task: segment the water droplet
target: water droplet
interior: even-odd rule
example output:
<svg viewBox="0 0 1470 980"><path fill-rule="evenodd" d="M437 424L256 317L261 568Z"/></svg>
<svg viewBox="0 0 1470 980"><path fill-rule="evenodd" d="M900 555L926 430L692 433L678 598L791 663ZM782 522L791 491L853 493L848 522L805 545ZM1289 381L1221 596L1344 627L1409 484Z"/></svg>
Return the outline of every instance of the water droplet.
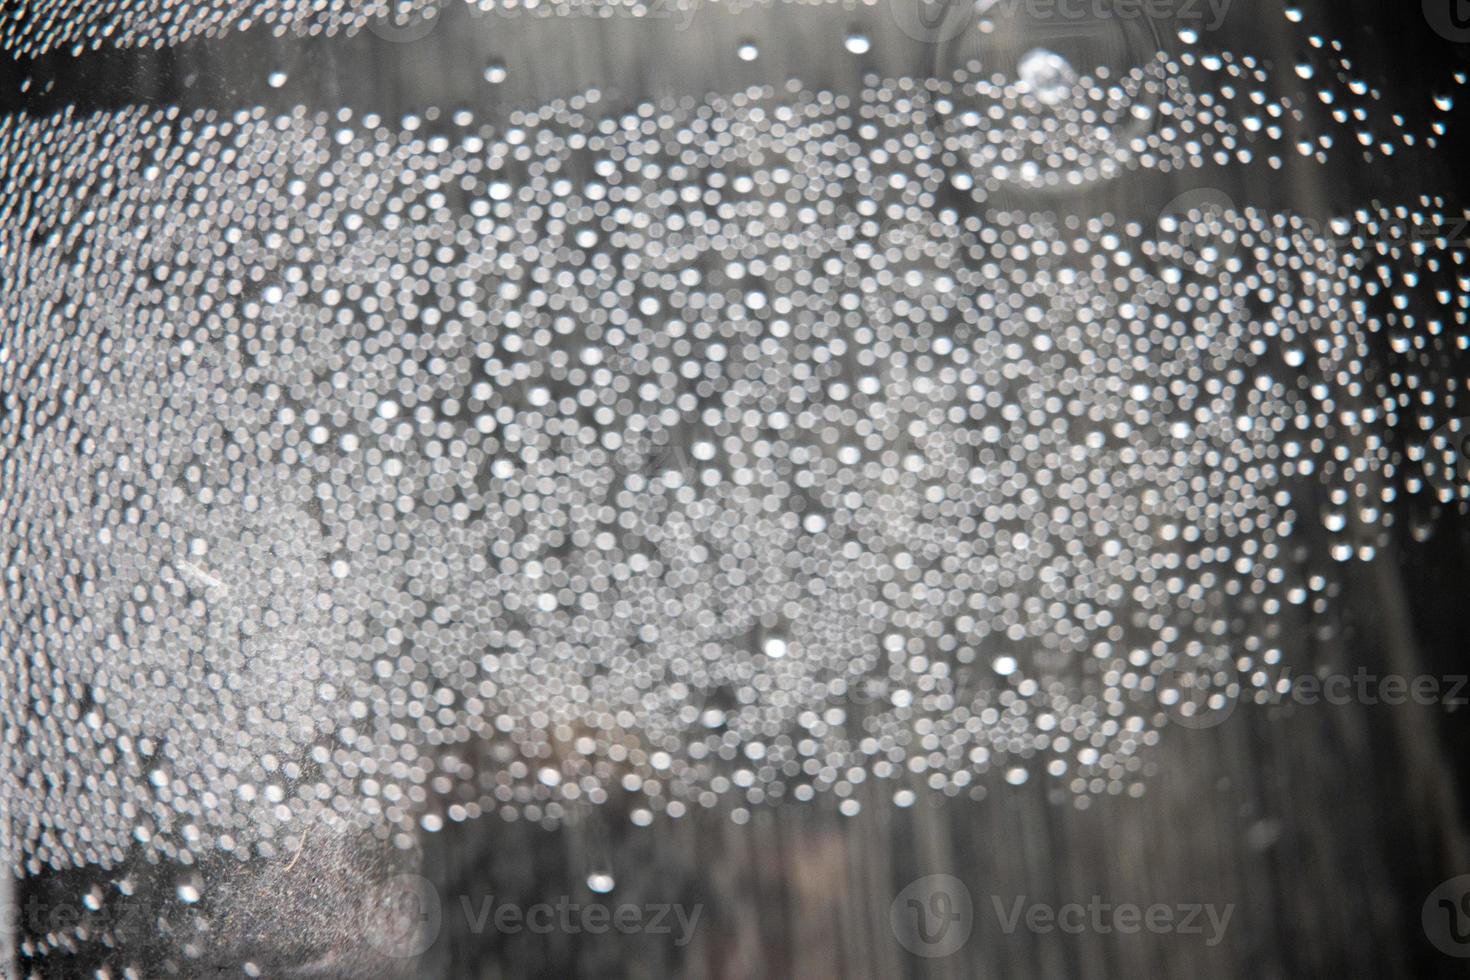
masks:
<svg viewBox="0 0 1470 980"><path fill-rule="evenodd" d="M598 894L606 894L612 892L615 886L615 881L612 875L606 872L592 872L587 878L586 882L589 889Z"/></svg>
<svg viewBox="0 0 1470 980"><path fill-rule="evenodd" d="M1077 81L1077 75L1068 61L1057 53L1046 49L1036 48L1024 55L1018 65L1018 74L1021 80L1033 94L1044 103L1055 104L1067 98L1071 93Z"/></svg>
<svg viewBox="0 0 1470 980"><path fill-rule="evenodd" d="M845 38L844 45L847 51L854 54L863 54L868 52L872 46L870 40L866 35L859 33L851 33Z"/></svg>

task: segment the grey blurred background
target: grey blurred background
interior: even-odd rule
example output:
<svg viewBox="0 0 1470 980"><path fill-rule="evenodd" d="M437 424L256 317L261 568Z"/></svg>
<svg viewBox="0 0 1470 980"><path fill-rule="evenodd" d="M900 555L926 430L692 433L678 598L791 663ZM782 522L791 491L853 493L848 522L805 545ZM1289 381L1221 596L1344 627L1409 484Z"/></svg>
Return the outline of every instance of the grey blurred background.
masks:
<svg viewBox="0 0 1470 980"><path fill-rule="evenodd" d="M1083 811L1038 780L1019 788L999 785L981 802L920 794L912 808L894 808L889 791L873 786L858 817L840 817L829 801L756 809L744 826L713 810L640 828L610 805L554 830L488 816L421 837L421 853L387 859L360 843L315 846L290 870L235 872L240 942L280 955L279 976L311 975L288 965L323 945L361 942L364 926L353 911L389 870L423 875L440 907L434 941L419 959L353 959L347 975L449 977L1133 978L1449 977L1465 974L1467 962L1436 949L1423 927L1424 904L1440 883L1470 871L1463 783L1468 710L1360 704L1243 706L1217 728L1165 730L1143 797L1099 796ZM394 115L434 105L492 115L596 86L608 93L608 111L653 95L723 92L798 75L808 86L853 91L865 72L924 75L956 68L968 53L912 39L899 30L886 1L870 8L802 7L622 20L481 17L451 2L428 36L403 44L366 32L352 38L272 38L259 31L157 51L103 52L8 65L2 106L9 111L141 104L354 106ZM1470 522L1460 515L1400 501L1399 533L1374 565L1347 564L1339 600L1295 642L1296 670L1452 675L1470 671L1464 641ZM1014 206L1081 214L1109 211L1146 216L1190 188L1219 188L1236 201L1320 215L1349 204L1462 191L1464 146L1454 133L1435 161L1417 157L1392 171L1344 161L1330 169L1235 167L1178 175L1139 173L1065 197L1018 197ZM1340 39L1367 76L1382 80L1387 107L1415 121L1433 89L1467 66L1466 50L1433 32L1417 7L1354 2L1304 4L1306 28ZM1214 946L1202 935L1004 930L996 905L1087 903L1097 896L1109 903L1230 906L1229 925ZM661 904L701 910L687 945L668 934L479 928L470 914L490 895L499 903ZM953 875L971 902L971 936L944 957L905 948L892 922L903 889L931 875ZM1278 3L1236 0L1214 43L1290 65L1303 52ZM85 876L60 874L22 880L13 898L74 899ZM1089 45L1082 55L1125 66L1140 53L1123 34L1112 47ZM49 959L43 975L91 977L97 958ZM148 937L159 973L193 968L170 957L168 936ZM870 56L839 57L842 37L855 31L873 39ZM1000 38L988 57L1017 57L1032 41ZM481 71L493 61L506 65L507 81L487 89ZM762 56L745 64L734 53L748 39ZM290 77L279 89L264 80L275 69Z"/></svg>

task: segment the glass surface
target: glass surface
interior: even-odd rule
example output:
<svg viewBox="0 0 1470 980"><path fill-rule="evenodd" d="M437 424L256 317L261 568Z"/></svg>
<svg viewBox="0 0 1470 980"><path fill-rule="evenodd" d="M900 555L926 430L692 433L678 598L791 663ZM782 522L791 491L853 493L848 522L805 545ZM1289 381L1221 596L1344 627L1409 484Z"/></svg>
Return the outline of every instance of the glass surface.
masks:
<svg viewBox="0 0 1470 980"><path fill-rule="evenodd" d="M1459 763L1470 689L1463 647L1470 469L1462 116L1470 24L1455 0L1405 7L1212 0L1030 0L822 2L23 3L0 11L0 843L14 872L0 883L0 975L55 977L1421 977L1458 975L1470 953L1470 857Z"/></svg>

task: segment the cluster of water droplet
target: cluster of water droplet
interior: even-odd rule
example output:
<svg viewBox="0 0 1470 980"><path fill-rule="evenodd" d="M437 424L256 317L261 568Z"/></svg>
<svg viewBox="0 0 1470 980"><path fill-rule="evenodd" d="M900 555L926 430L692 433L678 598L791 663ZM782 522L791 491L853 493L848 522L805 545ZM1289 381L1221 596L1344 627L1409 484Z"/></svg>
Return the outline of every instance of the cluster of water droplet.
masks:
<svg viewBox="0 0 1470 980"><path fill-rule="evenodd" d="M339 113L151 109L0 121L0 158L11 161L0 203L0 701L0 804L18 872L116 865L138 852L185 866L172 900L193 908L205 889L195 861L299 856L324 824L362 825L397 841L483 814L548 822L620 796L637 824L717 805L739 822L766 801L832 796L847 815L874 798L909 806L920 792L982 796L993 783L1038 780L1084 807L1094 795L1141 792L1148 751L1181 701L1177 671L1220 668L1222 698L1256 698L1279 682L1283 625L1324 611L1336 585L1303 541L1339 560L1374 558L1401 493L1453 503L1470 496L1462 431L1467 306L1461 212L1432 195L1319 220L1247 207L1173 207L1160 218L996 207L994 199L1212 165L1319 165L1348 152L1379 161L1437 143L1450 97L1424 133L1373 113L1378 94L1320 37L1294 73L1326 108L1293 103L1251 56L1199 52L1187 47L1124 72L1078 73L1053 51L1030 51L1012 78L872 79L854 95L785 86L608 111L595 91L486 125L466 111L384 119ZM28 940L27 956L86 942L85 927ZM136 889L131 875L83 894L91 911Z"/></svg>
<svg viewBox="0 0 1470 980"><path fill-rule="evenodd" d="M76 53L109 46L132 47L160 47L181 43L196 37L217 37L258 25L283 33L306 35L353 33L377 21L391 25L436 10L445 0L325 0L311 4L263 0L241 3L230 0L20 0L0 8L0 48L21 56L37 56L56 49L68 49Z"/></svg>
<svg viewBox="0 0 1470 980"><path fill-rule="evenodd" d="M1273 146L1190 92L1181 66L1162 60L1105 89L1085 82L1059 104L1017 82L876 80L856 98L789 87L600 115L595 92L514 116L503 132L431 112L391 128L367 116L149 111L4 122L0 144L17 165L4 201L0 553L5 700L4 779L25 868L114 862L139 843L176 860L202 850L274 854L323 817L430 829L485 812L555 821L571 807L632 793L636 822L722 801L741 820L748 805L830 791L851 814L875 777L907 803L914 787L979 795L992 768L1014 784L1041 770L1078 797L1136 789L1163 717L1159 677L1180 663L1227 663L1269 686L1270 621L1328 588L1285 555L1303 477L1322 487L1341 557L1370 556L1403 467L1389 430L1416 441L1461 409L1444 350L1465 345L1461 254L1444 247L1396 264L1376 222L1437 220L1435 204L1345 219L1332 230L1254 210L1141 222L983 209L986 190L1016 179L1034 186ZM1142 104L1160 123L1126 142L1057 122L1093 112L1124 121ZM1376 374L1372 348L1383 336L1397 357Z"/></svg>
<svg viewBox="0 0 1470 980"><path fill-rule="evenodd" d="M390 40L411 40L426 34L431 23L451 2L465 2L480 12L506 14L659 17L687 17L712 4L728 10L740 10L773 0L320 0L311 4L270 0L257 0L244 4L227 0L20 0L0 8L0 49L27 58L63 48L76 53L108 47L165 47L200 37L218 37L260 25L279 34L312 35L354 34L366 27L377 27ZM854 35L848 46L862 45L866 39ZM829 3L833 0L793 0L805 3ZM873 6L877 0L860 0L860 5Z"/></svg>

